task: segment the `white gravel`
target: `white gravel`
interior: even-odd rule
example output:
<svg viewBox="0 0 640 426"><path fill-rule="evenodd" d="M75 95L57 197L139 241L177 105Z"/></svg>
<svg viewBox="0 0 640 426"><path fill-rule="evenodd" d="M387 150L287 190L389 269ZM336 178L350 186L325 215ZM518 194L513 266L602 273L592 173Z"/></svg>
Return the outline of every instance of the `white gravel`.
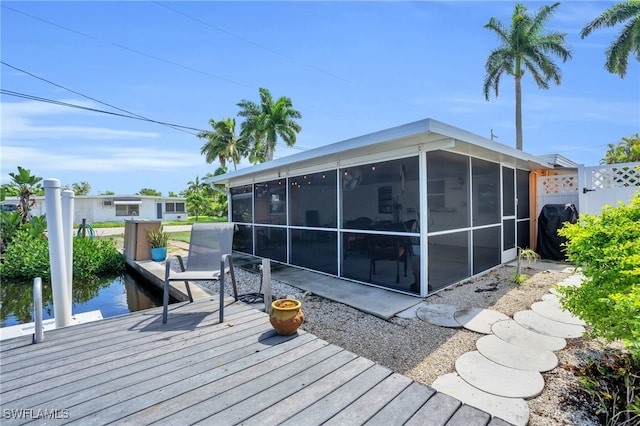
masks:
<svg viewBox="0 0 640 426"><path fill-rule="evenodd" d="M465 352L475 350L475 342L483 335L463 329L454 329L431 325L410 314L411 318L395 317L387 321L342 304L314 295L272 279L272 295L277 298L284 296L293 297L302 301L305 318L303 329L321 338L378 363L419 382L429 385L440 375L455 372L454 364L456 359ZM544 373L545 387L541 395L528 401L530 412L530 426L574 425L579 426L599 425L593 407L588 406L579 390L581 386L567 367L583 362L590 356L598 355L605 348L599 342L585 338L569 339L566 348L556 353L561 364L550 372ZM527 309L544 295L552 285L567 277L568 273L558 272L525 270L531 277L518 287L510 283L515 268L503 266L483 276L440 292L425 299L429 303L454 305L463 308L469 307L490 308L511 316L518 311ZM235 267L239 295L260 292L261 276ZM214 293L218 291L217 282L208 282L206 288ZM231 295L231 286L227 285L226 292Z"/></svg>

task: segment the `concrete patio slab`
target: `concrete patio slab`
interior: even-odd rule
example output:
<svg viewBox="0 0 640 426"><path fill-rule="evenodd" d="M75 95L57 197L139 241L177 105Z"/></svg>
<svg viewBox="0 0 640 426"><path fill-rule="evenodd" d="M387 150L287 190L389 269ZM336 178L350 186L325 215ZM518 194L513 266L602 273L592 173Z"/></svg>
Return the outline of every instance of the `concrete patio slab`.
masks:
<svg viewBox="0 0 640 426"><path fill-rule="evenodd" d="M560 307L557 303L546 301L540 301L542 302L537 302L531 305L531 310L544 317L552 320L568 324L585 326L586 324L583 320Z"/></svg>
<svg viewBox="0 0 640 426"><path fill-rule="evenodd" d="M565 338L577 338L582 336L585 331L584 326L568 324L552 320L544 317L531 310L515 312L514 319L516 322L524 327L541 334L549 336Z"/></svg>
<svg viewBox="0 0 640 426"><path fill-rule="evenodd" d="M493 334L508 343L527 348L532 347L552 351L558 351L566 347L566 340L562 338L544 335L531 330L522 326L510 318L509 320L496 322L492 326L492 330Z"/></svg>
<svg viewBox="0 0 640 426"><path fill-rule="evenodd" d="M507 398L494 395L484 392L470 385L455 373L450 373L439 377L433 382L432 387L441 392L449 395L458 399L464 403L485 411L508 422L517 426L527 426L530 414L528 406L525 400L521 398Z"/></svg>
<svg viewBox="0 0 640 426"><path fill-rule="evenodd" d="M497 321L509 319L507 315L494 310L478 308L465 308L454 313L454 318L460 325L469 330L485 334L491 334L491 325Z"/></svg>
<svg viewBox="0 0 640 426"><path fill-rule="evenodd" d="M486 335L479 339L476 343L477 350L485 357L498 364L515 369L541 372L550 371L558 365L558 357L551 351L530 346L529 347L519 346L507 342L494 335Z"/></svg>
<svg viewBox="0 0 640 426"><path fill-rule="evenodd" d="M417 313L418 309L422 307L427 305L427 302L422 301L424 302L417 303L416 305L412 306L405 310L397 313L396 316L400 318L409 319L416 319L417 317Z"/></svg>
<svg viewBox="0 0 640 426"><path fill-rule="evenodd" d="M544 387L544 380L541 374L537 371L531 371L519 370L501 365L489 360L477 351L472 351L461 355L456 361L455 365L456 371L461 378L471 385L481 390L494 395L512 398L531 398L540 394Z"/></svg>
<svg viewBox="0 0 640 426"><path fill-rule="evenodd" d="M417 312L417 317L424 321L433 325L442 326L442 327L459 328L463 326L454 318L454 314L459 311L458 307L452 305L438 304L428 304L420 307Z"/></svg>

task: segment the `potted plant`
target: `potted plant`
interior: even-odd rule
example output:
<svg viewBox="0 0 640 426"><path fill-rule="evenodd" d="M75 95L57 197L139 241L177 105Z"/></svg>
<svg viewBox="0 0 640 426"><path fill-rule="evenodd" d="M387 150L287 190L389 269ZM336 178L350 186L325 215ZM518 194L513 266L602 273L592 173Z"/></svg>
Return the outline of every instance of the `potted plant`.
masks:
<svg viewBox="0 0 640 426"><path fill-rule="evenodd" d="M162 228L158 229L153 229L147 232L147 239L150 246L151 256L152 260L159 262L166 260L168 237L168 233L163 232Z"/></svg>
<svg viewBox="0 0 640 426"><path fill-rule="evenodd" d="M287 336L295 334L298 328L304 321L304 315L301 309L301 302L298 300L290 298L284 298L273 301L271 306L270 321L276 332L280 335Z"/></svg>

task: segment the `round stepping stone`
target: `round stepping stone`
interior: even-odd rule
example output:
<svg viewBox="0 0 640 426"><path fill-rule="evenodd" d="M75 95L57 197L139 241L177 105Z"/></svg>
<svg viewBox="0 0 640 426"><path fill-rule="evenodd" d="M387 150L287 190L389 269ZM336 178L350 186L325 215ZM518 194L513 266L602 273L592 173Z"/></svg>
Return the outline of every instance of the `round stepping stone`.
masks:
<svg viewBox="0 0 640 426"><path fill-rule="evenodd" d="M438 391L449 395L461 401L466 404L482 410L494 416L502 419L517 426L526 426L529 421L529 409L525 400L521 398L507 398L494 395L484 392L472 386L467 383L455 373L449 373L439 377L433 382L432 387Z"/></svg>
<svg viewBox="0 0 640 426"><path fill-rule="evenodd" d="M561 281L561 282L557 283L557 285L562 286L580 286L585 278L584 276L574 275L569 277L568 277Z"/></svg>
<svg viewBox="0 0 640 426"><path fill-rule="evenodd" d="M584 334L585 330L583 326L563 323L546 318L530 310L516 312L514 315L514 320L522 326L538 333L554 337L571 338L576 338L580 337Z"/></svg>
<svg viewBox="0 0 640 426"><path fill-rule="evenodd" d="M541 298L543 301L547 301L553 303L554 303L559 306L560 304L560 300L557 294L546 294L541 297Z"/></svg>
<svg viewBox="0 0 640 426"><path fill-rule="evenodd" d="M472 331L485 334L491 334L491 325L497 321L509 319L509 317L497 311L493 310L478 308L465 308L454 313L455 320L463 327Z"/></svg>
<svg viewBox="0 0 640 426"><path fill-rule="evenodd" d="M416 315L417 311L420 307L425 305L424 301L419 303L407 309L396 314L397 317L407 319L412 319L416 318Z"/></svg>
<svg viewBox="0 0 640 426"><path fill-rule="evenodd" d="M525 348L535 348L552 351L559 351L566 347L566 340L563 338L549 336L538 333L522 326L512 319L502 321L498 321L492 325L492 331L495 336L508 343Z"/></svg>
<svg viewBox="0 0 640 426"><path fill-rule="evenodd" d="M455 367L458 374L464 381L477 388L494 395L512 398L531 398L540 394L544 387L544 380L541 374L537 371L530 371L520 370L503 366L487 359L477 351L472 351L462 355L455 361Z"/></svg>
<svg viewBox="0 0 640 426"><path fill-rule="evenodd" d="M521 370L536 371L543 372L553 370L558 364L558 359L552 351L531 347L523 347L508 343L494 335L485 335L476 342L476 346L478 350L483 356L496 363L504 366Z"/></svg>
<svg viewBox="0 0 640 426"><path fill-rule="evenodd" d="M420 307L416 313L417 317L426 322L435 325L445 327L460 328L461 324L454 318L454 314L460 309L456 306L441 304L428 304L428 305Z"/></svg>
<svg viewBox="0 0 640 426"><path fill-rule="evenodd" d="M584 326L585 322L578 317L563 309L559 305L552 302L543 301L532 304L531 309L538 314L546 318L563 323Z"/></svg>

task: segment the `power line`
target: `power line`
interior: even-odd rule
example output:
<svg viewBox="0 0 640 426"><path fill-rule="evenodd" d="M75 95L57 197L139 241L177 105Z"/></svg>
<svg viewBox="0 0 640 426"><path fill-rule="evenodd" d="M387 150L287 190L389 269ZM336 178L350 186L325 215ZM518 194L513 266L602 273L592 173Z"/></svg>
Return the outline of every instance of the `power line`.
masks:
<svg viewBox="0 0 640 426"><path fill-rule="evenodd" d="M56 27L94 40L108 43L114 46L127 51L133 53L165 63L169 64L194 72L218 79L247 88L255 89L256 87L245 84L231 79L183 65L173 61L152 55L123 45L115 42L102 40L96 37L50 21L33 15L7 6L3 4L2 7L3 8L19 13L31 18L48 24Z"/></svg>
<svg viewBox="0 0 640 426"><path fill-rule="evenodd" d="M57 87L78 95L98 103L115 109L140 118L147 121L152 121L151 119L124 109L115 106L97 99L68 88L36 75L23 69L17 67L0 60L0 64L4 65L18 71ZM184 132L190 134L195 134L185 130L183 128L170 125L168 126L176 130Z"/></svg>
<svg viewBox="0 0 640 426"><path fill-rule="evenodd" d="M171 127L191 130L199 132L204 132L204 130L196 128L185 126L175 124L141 117L129 114L125 114L102 110L66 102L58 101L52 99L44 98L33 95L12 91L4 89L0 89L0 94L36 101L54 104L56 105L79 109L99 113L138 120Z"/></svg>

